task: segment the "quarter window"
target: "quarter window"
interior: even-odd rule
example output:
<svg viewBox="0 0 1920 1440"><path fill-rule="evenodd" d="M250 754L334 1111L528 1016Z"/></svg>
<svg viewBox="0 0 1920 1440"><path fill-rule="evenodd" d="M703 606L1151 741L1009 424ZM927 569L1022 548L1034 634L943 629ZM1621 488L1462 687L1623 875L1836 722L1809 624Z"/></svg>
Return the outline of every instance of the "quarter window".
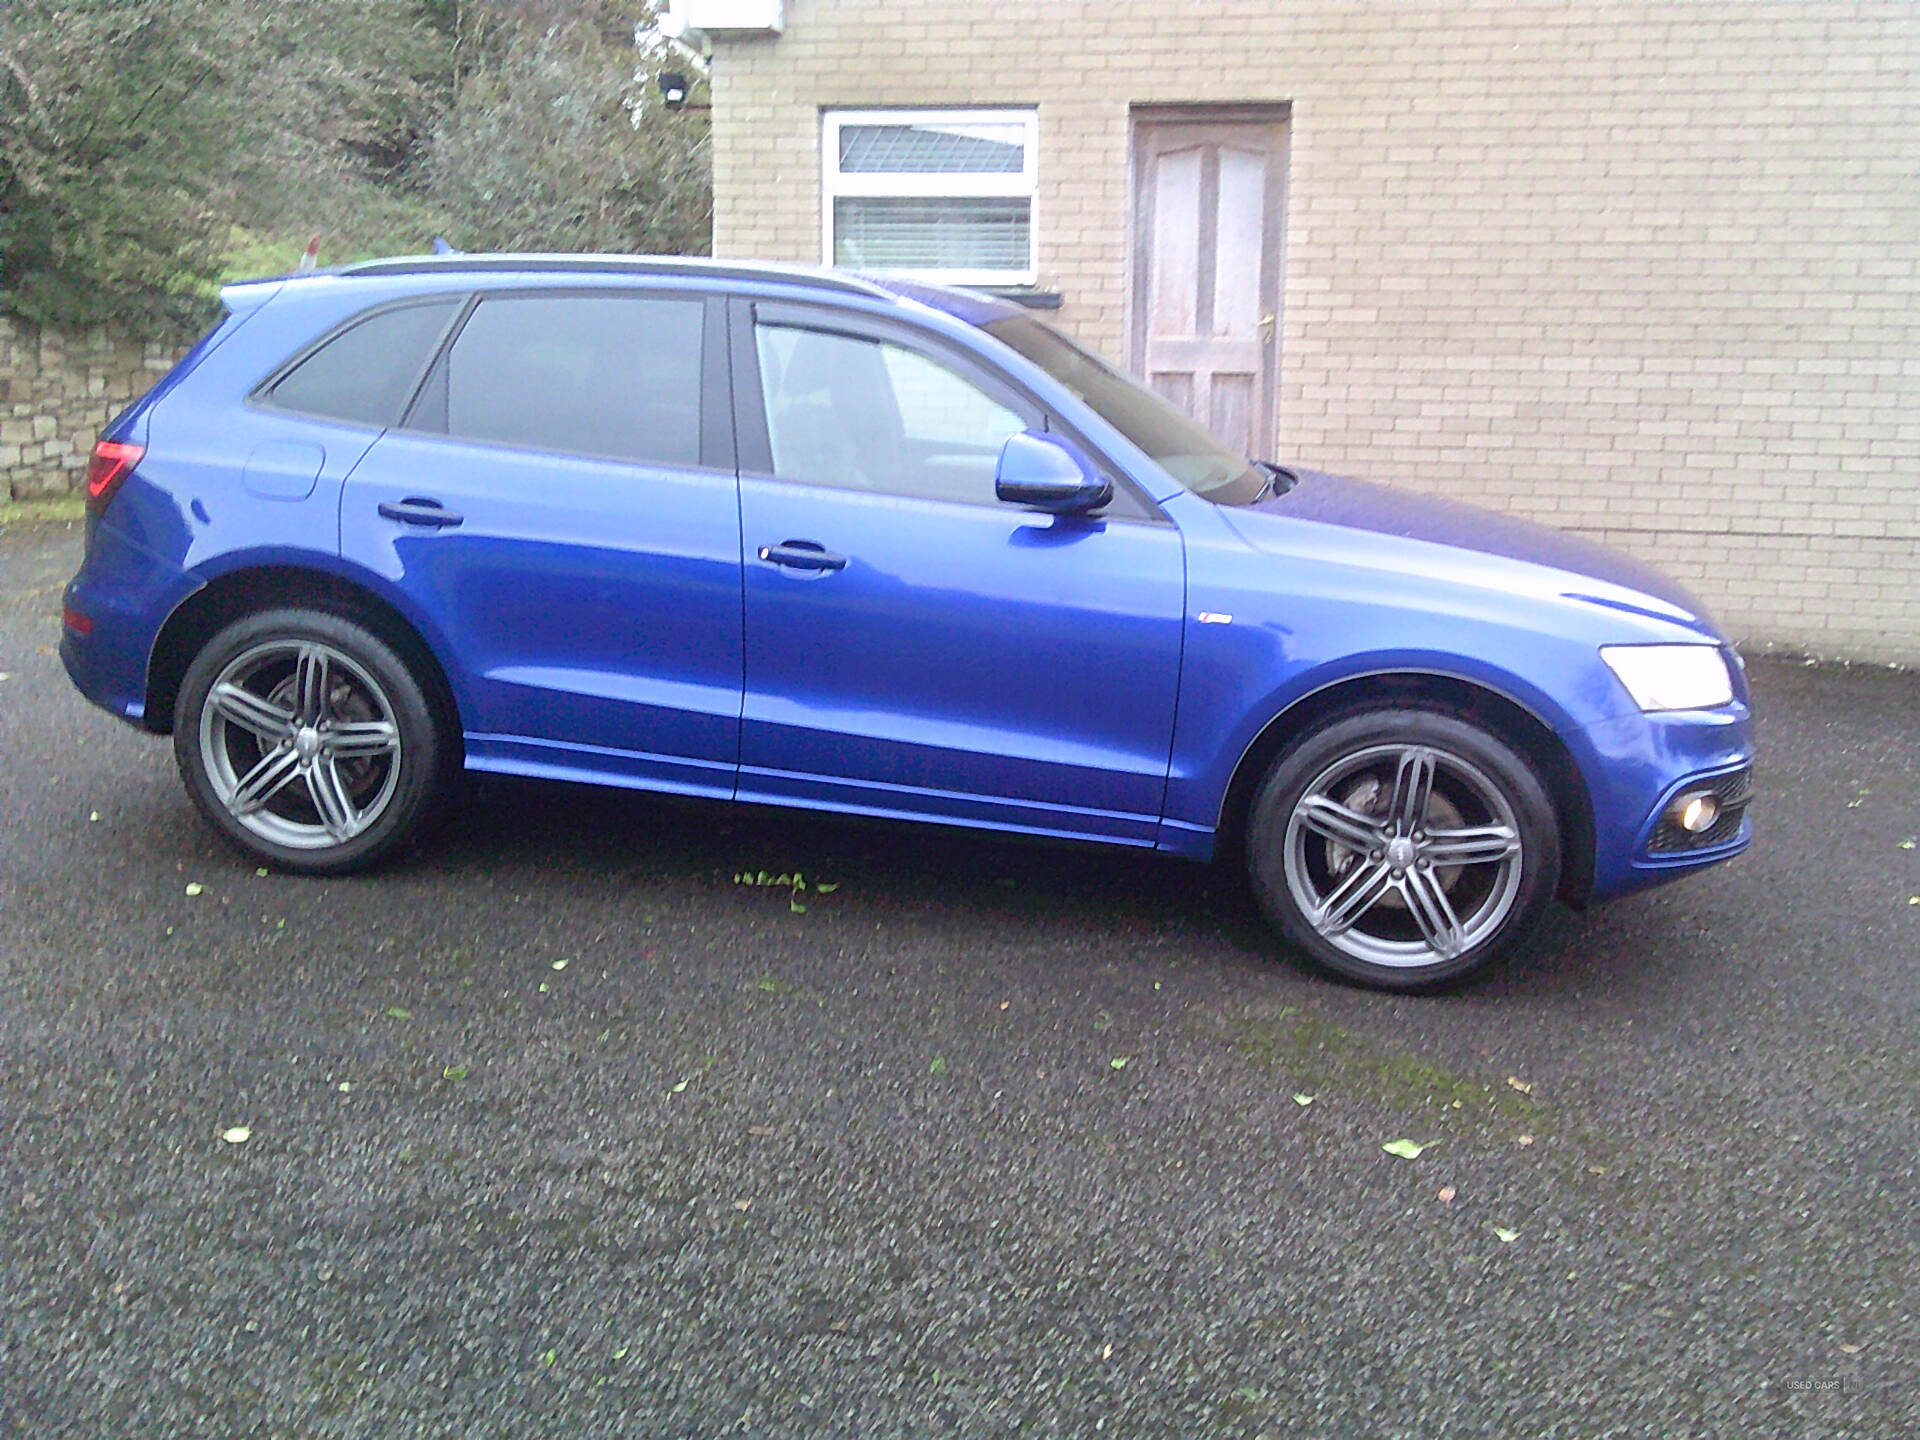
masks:
<svg viewBox="0 0 1920 1440"><path fill-rule="evenodd" d="M994 480L1000 450L1009 436L1027 427L1022 417L940 362L902 346L830 332L764 324L756 328L757 348L774 470L779 477L808 483L975 504L997 504Z"/></svg>
<svg viewBox="0 0 1920 1440"><path fill-rule="evenodd" d="M444 398L444 430L460 438L643 463L694 465L699 461L704 303L699 299L602 294L487 297L473 312L447 355L444 376L436 375L422 395L422 406L435 411ZM429 412L415 422L439 430L441 417Z"/></svg>
<svg viewBox="0 0 1920 1440"><path fill-rule="evenodd" d="M363 319L329 340L273 385L269 395L274 406L354 424L382 427L393 424L463 297L384 310Z"/></svg>
<svg viewBox="0 0 1920 1440"><path fill-rule="evenodd" d="M829 263L953 283L1029 285L1035 280L1032 212L1035 189L1036 111L837 111L824 116L824 253Z"/></svg>

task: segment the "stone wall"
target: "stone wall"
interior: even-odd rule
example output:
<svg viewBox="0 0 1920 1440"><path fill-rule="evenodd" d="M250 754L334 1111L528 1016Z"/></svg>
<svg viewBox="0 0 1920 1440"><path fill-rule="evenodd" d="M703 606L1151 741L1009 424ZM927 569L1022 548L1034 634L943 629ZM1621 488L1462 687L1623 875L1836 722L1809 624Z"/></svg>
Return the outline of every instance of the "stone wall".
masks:
<svg viewBox="0 0 1920 1440"><path fill-rule="evenodd" d="M71 492L83 486L90 448L104 424L169 370L181 348L166 342L140 342L101 327L73 333L37 329L0 315L0 498L26 499Z"/></svg>

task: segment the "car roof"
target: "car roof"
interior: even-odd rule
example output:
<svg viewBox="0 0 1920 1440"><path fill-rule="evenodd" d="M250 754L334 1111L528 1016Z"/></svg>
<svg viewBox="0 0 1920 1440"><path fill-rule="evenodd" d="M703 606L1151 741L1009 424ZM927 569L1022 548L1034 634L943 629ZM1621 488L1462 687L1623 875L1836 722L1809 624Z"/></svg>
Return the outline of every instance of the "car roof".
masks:
<svg viewBox="0 0 1920 1440"><path fill-rule="evenodd" d="M309 277L374 278L430 277L449 280L464 274L548 276L586 275L657 276L768 283L892 302L907 300L938 310L973 327L1020 313L1016 305L991 295L908 279L786 263L706 259L701 257L563 253L482 253L411 256L374 259L255 281L236 282L234 291L272 282L301 280Z"/></svg>

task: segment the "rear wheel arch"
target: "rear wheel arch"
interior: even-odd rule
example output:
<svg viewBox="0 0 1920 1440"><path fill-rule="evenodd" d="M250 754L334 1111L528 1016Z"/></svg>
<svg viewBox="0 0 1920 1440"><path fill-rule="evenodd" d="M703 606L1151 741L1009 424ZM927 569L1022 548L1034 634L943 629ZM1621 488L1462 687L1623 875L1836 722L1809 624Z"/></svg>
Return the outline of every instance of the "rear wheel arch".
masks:
<svg viewBox="0 0 1920 1440"><path fill-rule="evenodd" d="M270 609L304 607L335 614L363 625L394 649L416 672L431 704L437 708L455 752L449 760L459 764L460 709L452 685L433 647L401 611L364 584L327 572L296 566L258 566L218 575L182 602L167 619L155 641L148 665L145 726L158 733L170 733L182 680L198 652L226 626L247 615Z"/></svg>
<svg viewBox="0 0 1920 1440"><path fill-rule="evenodd" d="M1239 857L1244 851L1248 815L1261 784L1277 756L1299 739L1337 720L1375 710L1399 708L1428 709L1477 725L1512 747L1533 766L1547 788L1559 823L1562 853L1559 898L1583 906L1591 890L1594 873L1594 823L1590 796L1576 762L1552 728L1532 711L1491 687L1437 672L1393 670L1338 680L1294 701L1266 724L1238 760L1222 804L1216 855Z"/></svg>

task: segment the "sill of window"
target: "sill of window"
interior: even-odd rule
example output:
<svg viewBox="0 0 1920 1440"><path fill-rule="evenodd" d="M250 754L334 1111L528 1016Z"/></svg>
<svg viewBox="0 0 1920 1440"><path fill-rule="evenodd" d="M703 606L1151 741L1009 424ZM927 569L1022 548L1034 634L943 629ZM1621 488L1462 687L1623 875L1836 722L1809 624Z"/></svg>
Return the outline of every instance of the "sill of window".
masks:
<svg viewBox="0 0 1920 1440"><path fill-rule="evenodd" d="M1055 310L1062 308L1063 298L1060 292L1021 286L976 285L964 287L1032 309Z"/></svg>

